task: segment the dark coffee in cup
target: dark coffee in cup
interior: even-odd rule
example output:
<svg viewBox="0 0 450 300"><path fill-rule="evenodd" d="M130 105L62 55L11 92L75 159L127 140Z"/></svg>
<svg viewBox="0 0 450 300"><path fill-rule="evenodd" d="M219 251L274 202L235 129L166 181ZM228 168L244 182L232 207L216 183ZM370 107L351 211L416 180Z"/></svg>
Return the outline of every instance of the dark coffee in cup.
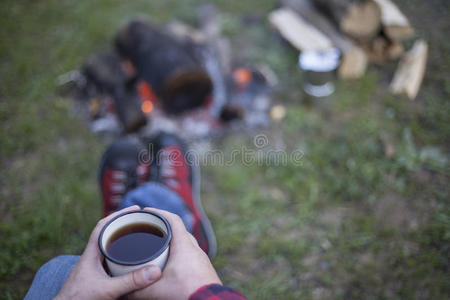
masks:
<svg viewBox="0 0 450 300"><path fill-rule="evenodd" d="M134 223L125 226L116 231L110 238L107 243L106 248L107 253L113 258L117 260L129 263L143 260L152 256L162 249L167 239L167 234L156 225L145 223Z"/></svg>
<svg viewBox="0 0 450 300"><path fill-rule="evenodd" d="M172 236L170 226L166 219L162 216L155 212L146 210L136 210L134 211L128 211L116 216L105 225L100 233L98 241L99 248L105 259L105 267L112 276L119 276L138 269L148 265L153 265L157 266L163 270L167 261L169 253L171 237Z"/></svg>

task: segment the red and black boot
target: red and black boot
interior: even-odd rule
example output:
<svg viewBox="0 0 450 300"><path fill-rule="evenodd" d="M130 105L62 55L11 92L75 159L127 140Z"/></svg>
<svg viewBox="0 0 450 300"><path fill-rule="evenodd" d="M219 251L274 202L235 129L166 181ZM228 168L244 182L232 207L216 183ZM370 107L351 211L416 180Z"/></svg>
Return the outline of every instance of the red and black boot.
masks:
<svg viewBox="0 0 450 300"><path fill-rule="evenodd" d="M116 141L109 146L103 155L100 163L99 172L99 179L104 207L104 217L114 212L122 201L126 193L141 184L147 181L149 176L149 169L148 164L139 161L139 152L143 149L143 145L137 140L129 137L125 137Z"/></svg>
<svg viewBox="0 0 450 300"><path fill-rule="evenodd" d="M216 250L216 239L211 224L204 211L200 199L200 184L199 167L195 164L189 164L188 160L186 157L185 145L181 139L174 135L162 132L157 135L149 141L153 146L154 160L152 164L152 173L157 175L155 179L177 193L182 199L187 207L191 212L194 218L193 231L192 233L198 242L200 246L210 258L214 257Z"/></svg>

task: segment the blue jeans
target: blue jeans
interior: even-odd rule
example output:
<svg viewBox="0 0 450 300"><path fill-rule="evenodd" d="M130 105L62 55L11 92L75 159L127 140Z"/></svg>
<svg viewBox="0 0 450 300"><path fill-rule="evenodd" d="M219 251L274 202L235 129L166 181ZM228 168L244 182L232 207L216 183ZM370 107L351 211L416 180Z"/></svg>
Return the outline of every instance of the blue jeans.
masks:
<svg viewBox="0 0 450 300"><path fill-rule="evenodd" d="M183 221L188 231L192 232L193 215L191 214L178 194L161 184L152 182L141 186L127 193L123 201L118 208L119 210L130 206L137 205L141 207L152 207L168 211L178 215ZM63 255L52 259L41 267L36 274L32 284L24 299L52 299L56 296L68 277L72 269L79 260L79 256L69 255Z"/></svg>

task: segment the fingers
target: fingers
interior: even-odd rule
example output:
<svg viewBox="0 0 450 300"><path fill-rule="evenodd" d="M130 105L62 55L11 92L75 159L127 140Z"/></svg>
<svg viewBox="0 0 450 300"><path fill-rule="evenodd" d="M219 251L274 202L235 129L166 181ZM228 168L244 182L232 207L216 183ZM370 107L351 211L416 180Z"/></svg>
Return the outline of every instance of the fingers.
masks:
<svg viewBox="0 0 450 300"><path fill-rule="evenodd" d="M138 205L134 205L115 212L104 218L99 221L94 229L94 233L97 228L99 233L104 226L108 222L115 217L125 212L137 210L140 210L140 208Z"/></svg>
<svg viewBox="0 0 450 300"><path fill-rule="evenodd" d="M100 252L98 248L98 239L101 231L104 226L112 219L118 215L122 213L135 210L139 210L141 208L140 207L136 205L134 206L128 207L119 211L115 212L108 216L98 221L97 225L95 227L92 232L85 250L84 254L89 255L95 256L100 255Z"/></svg>
<svg viewBox="0 0 450 300"><path fill-rule="evenodd" d="M172 233L172 240L170 245L172 250L174 250L179 247L183 245L186 241L190 242L189 235L184 224L179 216L170 212L153 208L147 207L143 209L145 210L152 211L157 213L161 215L166 218L170 225Z"/></svg>
<svg viewBox="0 0 450 300"><path fill-rule="evenodd" d="M198 243L198 242L193 235L189 233L189 236L194 246L200 247Z"/></svg>
<svg viewBox="0 0 450 300"><path fill-rule="evenodd" d="M161 271L159 267L151 265L132 272L126 274L121 276L110 278L108 288L111 294L114 298L118 298L121 296L146 287L150 285L155 282L161 278Z"/></svg>
<svg viewBox="0 0 450 300"><path fill-rule="evenodd" d="M170 225L173 233L179 233L183 235L187 235L187 232L184 224L179 216L175 214L171 213L167 211L161 210L154 208L147 207L143 209L145 210L152 211L157 213L161 215L166 218Z"/></svg>

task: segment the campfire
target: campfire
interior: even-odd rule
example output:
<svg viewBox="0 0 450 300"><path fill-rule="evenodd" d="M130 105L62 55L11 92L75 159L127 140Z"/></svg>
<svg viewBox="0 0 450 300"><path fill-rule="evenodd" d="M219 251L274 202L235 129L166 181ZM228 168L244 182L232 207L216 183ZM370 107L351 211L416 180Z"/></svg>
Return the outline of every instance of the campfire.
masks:
<svg viewBox="0 0 450 300"><path fill-rule="evenodd" d="M92 55L80 69L60 76L59 82L62 87L70 87L79 111L85 116L92 130L104 136L116 137L120 135L134 133L142 135L149 135L161 129L175 132L189 140L203 139L221 135L232 128L253 128L267 125L269 121L269 112L271 105L269 94L274 81L274 75L267 67L259 68L251 68L239 66L232 68L228 41L220 33L214 7L204 6L202 10L202 25L199 30L179 22L173 22L163 25L157 25L142 17L132 19L119 28L113 40L111 49Z"/></svg>

